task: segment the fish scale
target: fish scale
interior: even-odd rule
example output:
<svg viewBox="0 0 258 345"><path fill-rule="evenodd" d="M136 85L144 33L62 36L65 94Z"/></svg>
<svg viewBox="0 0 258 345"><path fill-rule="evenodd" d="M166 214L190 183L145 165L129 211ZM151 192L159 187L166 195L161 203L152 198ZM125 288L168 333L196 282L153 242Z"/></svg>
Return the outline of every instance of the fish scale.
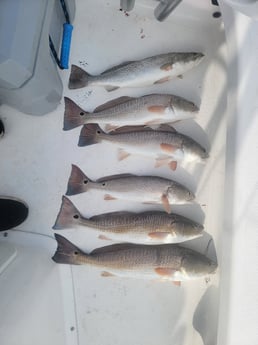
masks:
<svg viewBox="0 0 258 345"><path fill-rule="evenodd" d="M136 98L125 97L125 96L114 99L96 108L93 113L89 113L80 107L70 99L65 96L64 130L69 130L78 126L89 123L97 123L105 126L106 131L126 125L142 125L153 124L170 123L181 120L191 118L200 110L195 104L185 99L178 96L164 94L151 94Z"/></svg>
<svg viewBox="0 0 258 345"><path fill-rule="evenodd" d="M102 234L98 236L103 239L110 239L121 242L142 243L148 244L161 243L176 243L198 237L202 235L203 226L191 220L176 214L168 214L164 212L154 211L148 211L140 213L124 212L115 212L97 215L90 218L83 217L69 199L63 196L62 200L62 204L53 228L59 230L67 228L79 228L83 230L88 227Z"/></svg>
<svg viewBox="0 0 258 345"><path fill-rule="evenodd" d="M129 127L125 127L108 134L103 132L99 126L95 124L88 125L84 125L81 131L78 146L86 146L96 144L105 141L116 144L120 150L120 153L118 150L118 159L121 160L126 158L131 154L135 154L154 158L157 160L166 158L168 162L164 163L169 165L172 161L183 161L187 162L200 161L204 161L208 156L207 151L198 143L191 138L187 136L177 132L169 126L163 125L157 130L142 126L133 128Z"/></svg>
<svg viewBox="0 0 258 345"><path fill-rule="evenodd" d="M105 270L107 274L130 277L148 279L158 279L179 280L186 280L200 278L216 272L217 264L205 256L193 250L173 244L153 245L117 244L96 249L89 254L83 252L62 236L55 234L58 245L56 252L52 259L58 263L62 263L78 265L91 265Z"/></svg>
<svg viewBox="0 0 258 345"><path fill-rule="evenodd" d="M74 65L72 67L68 87L71 89L75 89L87 86L104 86L108 92L121 87L139 87L151 85L164 82L176 77L188 71L199 64L204 56L202 53L191 52L183 53L170 53L162 54L146 58L141 60L124 63L107 70L96 76L91 75L79 67Z"/></svg>

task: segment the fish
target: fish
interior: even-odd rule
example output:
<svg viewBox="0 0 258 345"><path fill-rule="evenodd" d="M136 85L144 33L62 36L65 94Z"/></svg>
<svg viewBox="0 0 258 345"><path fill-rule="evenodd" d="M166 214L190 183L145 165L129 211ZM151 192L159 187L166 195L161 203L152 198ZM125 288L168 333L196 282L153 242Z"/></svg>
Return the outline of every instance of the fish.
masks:
<svg viewBox="0 0 258 345"><path fill-rule="evenodd" d="M98 107L91 113L87 112L80 107L68 97L64 97L65 104L64 121L63 130L69 130L85 124L93 123L101 125L105 125L105 131L108 132L117 128L129 125L152 125L166 123L171 123L186 119L192 118L198 113L199 109L194 103L178 96L166 94L151 94L136 98L123 96L108 102Z"/></svg>
<svg viewBox="0 0 258 345"><path fill-rule="evenodd" d="M205 148L204 148L191 138L178 132L170 126L162 124L157 130L155 130L147 126L128 126L120 128L107 134L96 124L88 124L83 126L80 135L78 145L81 147L96 144L103 141L115 143L118 147L118 160L120 161L125 159L132 154L137 155L154 158L156 168L166 165L172 170L176 170L178 162L185 162L189 163L194 162L203 162L207 159L209 155Z"/></svg>
<svg viewBox="0 0 258 345"><path fill-rule="evenodd" d="M192 280L205 277L216 272L217 267L217 263L200 253L191 249L185 248L177 244L148 245L127 243L121 244L115 244L95 249L91 253L87 254L73 244L61 235L55 234L57 244L57 248L52 260L57 263L61 264L80 265L87 265L96 267L103 270L102 276L114 276L128 278L134 278L154 280L163 280L180 282Z"/></svg>
<svg viewBox="0 0 258 345"><path fill-rule="evenodd" d="M111 240L119 242L125 242L147 244L178 243L196 238L202 236L203 226L195 222L180 215L174 214L168 214L164 212L156 211L149 211L140 213L126 212L114 212L97 215L90 218L85 218L68 198L64 196L62 198L62 204L53 229L58 230L69 228L77 228L84 229L87 227L100 231L99 238L105 240Z"/></svg>
<svg viewBox="0 0 258 345"><path fill-rule="evenodd" d="M162 204L166 212L170 213L170 205L175 204L182 204L193 201L195 197L194 193L184 186L175 181L155 176L140 176L129 174L122 174L109 176L98 179L94 182L87 177L78 166L72 164L72 168L68 183L66 195L73 195L89 191L90 190L102 190L104 193L104 200L117 200L115 199L139 202L146 204Z"/></svg>
<svg viewBox="0 0 258 345"><path fill-rule="evenodd" d="M135 61L129 61L108 69L99 75L93 76L81 68L75 65L72 66L68 85L69 89L76 89L88 86L103 86L108 91L112 91L122 87L143 87L166 82L171 79L177 77L182 77L182 74L190 70L201 62L205 54L198 52L191 52L183 53L167 53L158 55Z"/></svg>

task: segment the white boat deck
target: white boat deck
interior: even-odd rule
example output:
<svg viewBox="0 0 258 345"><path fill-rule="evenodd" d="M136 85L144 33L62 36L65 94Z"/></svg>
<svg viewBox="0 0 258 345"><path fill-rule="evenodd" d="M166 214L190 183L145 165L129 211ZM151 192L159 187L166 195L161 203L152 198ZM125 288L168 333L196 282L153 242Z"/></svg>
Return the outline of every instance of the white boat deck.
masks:
<svg viewBox="0 0 258 345"><path fill-rule="evenodd" d="M211 17L218 8L203 0L198 1L198 5L189 0L185 0L165 22L159 24L152 14L156 3L152 1L137 1L134 11L127 14L119 11L118 1L97 1L77 1L70 62L85 68L89 73L97 74L109 67L122 62L171 51L202 51L206 57L200 65L179 79L147 88L118 90L110 93L101 88L88 88L77 90L67 90L69 71L61 71L64 87L64 94L89 111L108 100L124 95L137 96L155 92L175 94L196 102L200 107L200 112L195 121L188 120L175 125L178 131L189 135L210 150L210 157L206 165L188 165L173 172L166 167L156 169L152 160L139 157L131 157L119 163L117 159L117 149L114 145L100 144L81 148L77 147L80 128L66 132L62 131L64 107L63 101L54 112L41 117L25 115L5 105L0 107L0 115L6 127L6 135L0 142L0 156L2 160L0 172L1 183L0 194L14 196L25 200L29 206L29 218L15 231L9 231L7 237L0 233L0 247L9 246L14 259L0 275L0 308L5 314L1 317L0 332L1 345L56 344L133 345L188 345L216 345L219 307L220 277L224 236L224 215L228 204L224 205L224 194L227 112L226 108L227 90L226 47L224 30L221 20ZM218 258L219 270L207 283L204 279L184 283L179 288L170 283L150 282L101 277L97 269L86 267L56 265L51 259L56 247L52 228L61 204L61 198L65 191L72 163L77 165L92 179L119 173L151 174L174 179L191 188L196 194L196 205L174 206L173 211L204 223L205 233L202 238L185 244L204 253L211 236L214 240L208 249L208 257ZM70 198L85 216L118 210L141 211L162 207L118 201L104 201L101 193L89 192ZM85 251L108 244L98 239L94 231L86 230L82 232L70 229L58 231Z"/></svg>

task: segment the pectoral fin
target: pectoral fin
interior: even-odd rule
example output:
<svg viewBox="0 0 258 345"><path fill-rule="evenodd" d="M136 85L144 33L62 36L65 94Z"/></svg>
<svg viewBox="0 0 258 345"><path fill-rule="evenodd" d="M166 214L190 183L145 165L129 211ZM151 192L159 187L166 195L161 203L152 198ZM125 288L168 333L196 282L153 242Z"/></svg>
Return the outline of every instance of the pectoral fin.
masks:
<svg viewBox="0 0 258 345"><path fill-rule="evenodd" d="M171 170L174 171L176 170L177 166L177 161L171 161L168 165Z"/></svg>
<svg viewBox="0 0 258 345"><path fill-rule="evenodd" d="M156 159L155 168L156 168L169 164L169 160L171 159L167 158L161 159L163 158L159 159Z"/></svg>
<svg viewBox="0 0 258 345"><path fill-rule="evenodd" d="M118 152L118 161L121 161L125 159L129 156L130 156L130 153L129 153L122 149L119 149Z"/></svg>
<svg viewBox="0 0 258 345"><path fill-rule="evenodd" d="M173 284L176 286L180 287L181 285L181 281L173 281Z"/></svg>
<svg viewBox="0 0 258 345"><path fill-rule="evenodd" d="M110 238L109 238L104 235L99 235L98 238L102 240L110 240Z"/></svg>
<svg viewBox="0 0 258 345"><path fill-rule="evenodd" d="M163 65L160 67L160 69L165 71L169 71L173 69L173 67L171 63L167 63Z"/></svg>
<svg viewBox="0 0 258 345"><path fill-rule="evenodd" d="M152 232L148 234L149 237L154 240L159 240L161 241L166 239L169 234L170 233L164 232Z"/></svg>
<svg viewBox="0 0 258 345"><path fill-rule="evenodd" d="M169 268L157 267L159 268L155 268L155 272L159 275L163 277L173 277L173 276L176 271L177 270L174 270L170 268Z"/></svg>
<svg viewBox="0 0 258 345"><path fill-rule="evenodd" d="M165 77L163 78L162 78L154 82L154 84L158 84L163 83L169 81L170 78L169 77Z"/></svg>
<svg viewBox="0 0 258 345"><path fill-rule="evenodd" d="M161 143L160 146L161 150L166 153L173 153L178 149L177 147L170 144L165 143Z"/></svg>
<svg viewBox="0 0 258 345"><path fill-rule="evenodd" d="M115 200L118 199L114 197L109 194L105 194L104 196L104 200Z"/></svg>
<svg viewBox="0 0 258 345"><path fill-rule="evenodd" d="M171 212L169 202L167 195L163 194L161 198L162 203L164 208L167 213L170 213Z"/></svg>
<svg viewBox="0 0 258 345"><path fill-rule="evenodd" d="M115 275L109 272L105 271L104 270L101 274L102 277L111 277L115 276Z"/></svg>
<svg viewBox="0 0 258 345"><path fill-rule="evenodd" d="M164 106L156 105L152 105L154 106L150 106L147 108L149 112L154 113L164 114L166 107Z"/></svg>
<svg viewBox="0 0 258 345"><path fill-rule="evenodd" d="M105 86L104 88L109 92L119 89L120 88L115 86L109 85Z"/></svg>

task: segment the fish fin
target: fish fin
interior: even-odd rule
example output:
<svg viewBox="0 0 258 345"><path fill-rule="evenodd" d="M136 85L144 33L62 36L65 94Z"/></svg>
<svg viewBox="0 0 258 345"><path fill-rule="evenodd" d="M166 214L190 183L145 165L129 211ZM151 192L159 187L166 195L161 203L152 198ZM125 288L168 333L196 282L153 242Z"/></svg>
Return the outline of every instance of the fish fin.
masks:
<svg viewBox="0 0 258 345"><path fill-rule="evenodd" d="M100 74L102 75L106 73L113 72L122 67L126 67L125 66L134 62L136 61L125 61L127 62L120 63L120 64L107 69Z"/></svg>
<svg viewBox="0 0 258 345"><path fill-rule="evenodd" d="M170 213L171 212L170 207L169 201L167 195L163 194L161 198L162 203L164 208L167 213Z"/></svg>
<svg viewBox="0 0 258 345"><path fill-rule="evenodd" d="M163 78L162 78L154 82L154 84L159 84L164 83L170 80L170 77L168 76Z"/></svg>
<svg viewBox="0 0 258 345"><path fill-rule="evenodd" d="M114 277L115 275L109 272L105 271L104 270L101 274L102 277Z"/></svg>
<svg viewBox="0 0 258 345"><path fill-rule="evenodd" d="M89 80L92 76L84 70L81 68L75 65L72 65L69 79L68 88L71 89L76 89L84 87L88 85Z"/></svg>
<svg viewBox="0 0 258 345"><path fill-rule="evenodd" d="M146 127L148 127L148 130L158 130L159 125L160 121L159 122L156 118L156 120L147 121L145 124Z"/></svg>
<svg viewBox="0 0 258 345"><path fill-rule="evenodd" d="M72 227L72 226L77 224L79 219L81 218L81 214L80 213L74 205L67 197L63 196L62 199L62 204L55 223L52 229L59 230Z"/></svg>
<svg viewBox="0 0 258 345"><path fill-rule="evenodd" d="M168 165L171 170L174 171L177 169L177 161L171 161Z"/></svg>
<svg viewBox="0 0 258 345"><path fill-rule="evenodd" d="M173 69L173 65L170 63L165 63L167 64L163 64L160 68L160 69L165 71L169 71Z"/></svg>
<svg viewBox="0 0 258 345"><path fill-rule="evenodd" d="M150 106L147 108L149 112L159 114L164 114L166 109L166 107L161 105L152 105L154 106Z"/></svg>
<svg viewBox="0 0 258 345"><path fill-rule="evenodd" d="M64 119L63 130L67 131L68 130L75 128L84 124L85 120L85 114L89 113L85 111L69 98L68 97L64 97L65 106Z"/></svg>
<svg viewBox="0 0 258 345"><path fill-rule="evenodd" d="M165 240L170 233L166 232L152 232L148 234L149 237L154 240L161 240L159 241Z"/></svg>
<svg viewBox="0 0 258 345"><path fill-rule="evenodd" d="M103 87L109 92L114 91L120 88L121 87L109 85Z"/></svg>
<svg viewBox="0 0 258 345"><path fill-rule="evenodd" d="M156 129L159 131L169 132L173 133L177 133L176 129L173 127L167 124L162 124Z"/></svg>
<svg viewBox="0 0 258 345"><path fill-rule="evenodd" d="M60 235L56 234L55 233L55 238L57 242L58 245L55 253L51 260L55 261L56 263L69 264L77 265L80 264L77 260L78 254L88 255L84 253L81 250L73 244L64 237Z"/></svg>
<svg viewBox="0 0 258 345"><path fill-rule="evenodd" d="M132 97L122 96L115 99L109 101L95 108L94 113L100 112L111 108L118 105L126 102L135 98Z"/></svg>
<svg viewBox="0 0 258 345"><path fill-rule="evenodd" d="M175 152L175 151L179 148L175 146L170 144L165 143L161 143L160 146L161 150L166 153L170 153L170 154Z"/></svg>
<svg viewBox="0 0 258 345"><path fill-rule="evenodd" d="M150 127L143 125L139 126L124 126L117 129L109 133L110 134L114 135L117 134L124 133L144 131L150 131L154 130Z"/></svg>
<svg viewBox="0 0 258 345"><path fill-rule="evenodd" d="M102 247L94 249L90 254L91 255L106 253L112 252L116 252L121 250L125 250L133 248L135 248L135 246L143 246L145 245L140 245L129 243L117 243L119 244L114 244L107 246Z"/></svg>
<svg viewBox="0 0 258 345"><path fill-rule="evenodd" d="M106 126L105 124L105 132L109 133L110 132L115 131L118 127L119 129L119 126L111 125L107 124Z"/></svg>
<svg viewBox="0 0 258 345"><path fill-rule="evenodd" d="M181 281L173 281L172 283L176 286L180 287L181 285Z"/></svg>
<svg viewBox="0 0 258 345"><path fill-rule="evenodd" d="M162 159L156 159L156 162L154 167L157 168L161 167L162 166L167 165L170 158L164 158Z"/></svg>
<svg viewBox="0 0 258 345"><path fill-rule="evenodd" d="M183 75L181 74L177 76L177 78L182 79L183 79Z"/></svg>
<svg viewBox="0 0 258 345"><path fill-rule="evenodd" d="M68 183L66 194L67 195L73 195L82 193L87 191L88 183L92 181L84 174L80 168L75 165L72 164L72 168L71 173L69 178Z"/></svg>
<svg viewBox="0 0 258 345"><path fill-rule="evenodd" d="M78 146L83 147L83 146L87 146L95 144L101 141L101 139L99 136L99 134L103 134L104 133L100 127L96 124L87 124L82 127L79 138Z"/></svg>
<svg viewBox="0 0 258 345"><path fill-rule="evenodd" d="M106 236L101 234L101 235L98 236L99 239L104 240L112 240L110 238L106 237Z"/></svg>
<svg viewBox="0 0 258 345"><path fill-rule="evenodd" d="M137 213L125 211L114 211L116 212L111 212L97 215L90 217L89 220L94 221L95 221L99 220L104 219L108 216L123 216L134 215Z"/></svg>
<svg viewBox="0 0 258 345"><path fill-rule="evenodd" d="M105 194L104 196L104 200L108 200L107 201L111 200L115 200L118 199L114 197L109 194Z"/></svg>
<svg viewBox="0 0 258 345"><path fill-rule="evenodd" d="M130 153L129 153L122 149L119 149L118 152L118 161L121 161L125 159L129 156L130 156Z"/></svg>
<svg viewBox="0 0 258 345"><path fill-rule="evenodd" d="M170 268L158 267L159 268L155 268L155 272L159 275L165 277L172 277L176 271L177 270L174 270Z"/></svg>
<svg viewBox="0 0 258 345"><path fill-rule="evenodd" d="M96 182L98 183L105 182L111 180L122 178L131 177L137 176L137 175L126 173L122 174L117 174L111 175L97 179Z"/></svg>

